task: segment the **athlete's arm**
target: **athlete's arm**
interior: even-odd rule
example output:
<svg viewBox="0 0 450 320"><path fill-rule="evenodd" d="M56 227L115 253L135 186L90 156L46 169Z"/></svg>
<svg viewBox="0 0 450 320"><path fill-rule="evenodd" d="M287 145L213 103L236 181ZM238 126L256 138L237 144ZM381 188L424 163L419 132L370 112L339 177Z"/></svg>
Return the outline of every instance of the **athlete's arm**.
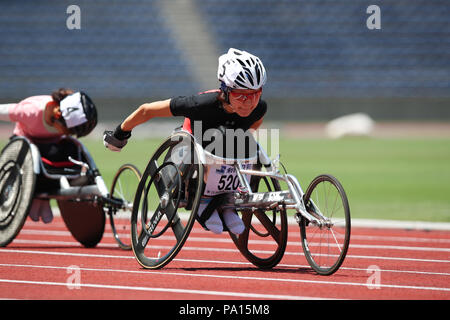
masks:
<svg viewBox="0 0 450 320"><path fill-rule="evenodd" d="M9 112L9 105L7 104L0 104L0 120L5 121L10 121Z"/></svg>
<svg viewBox="0 0 450 320"><path fill-rule="evenodd" d="M171 98L166 100L158 101L150 103L146 103L142 105L126 118L121 125L121 129L124 131L131 131L135 127L155 117L172 117L173 115L170 109L170 104Z"/></svg>

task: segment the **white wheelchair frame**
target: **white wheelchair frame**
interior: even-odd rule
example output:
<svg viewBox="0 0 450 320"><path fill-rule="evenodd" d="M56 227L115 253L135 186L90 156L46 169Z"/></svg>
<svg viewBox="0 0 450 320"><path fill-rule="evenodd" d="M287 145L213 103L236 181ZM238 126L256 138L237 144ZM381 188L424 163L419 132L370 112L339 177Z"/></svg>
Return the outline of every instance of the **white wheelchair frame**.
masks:
<svg viewBox="0 0 450 320"><path fill-rule="evenodd" d="M272 268L281 260L286 246L287 238L287 225L286 210L291 209L295 210L295 218L300 228L303 250L308 261L316 272L323 275L328 275L337 271L344 259L348 248L350 237L350 213L347 198L341 184L331 175L321 175L315 178L304 193L296 176L287 173L281 174L277 166L278 159L271 160L259 144L255 157L246 159L232 159L219 157L204 149L194 135L184 130L176 130L157 150L151 158L139 185L135 198L131 224L133 251L138 261L144 268L157 269L162 267L172 260L182 247L189 234L195 219L202 223L197 214L200 196L197 194L186 226L180 225L180 219L176 209L186 207L190 197L174 202L174 194L178 194L175 182L181 179L190 179L185 174L196 168L194 172L200 171L201 182L197 176L196 190L205 190L198 185L207 183L204 174L210 164L226 164L233 167L239 180L240 187L235 191L219 194L214 205L218 204L220 208L231 208L246 214L246 236L229 234L238 248L249 261L261 268ZM344 211L345 232L344 242L339 244L338 237L333 233L334 222L323 213L310 197L315 188L323 182L329 182L337 191L336 200L341 198ZM332 261L331 266L326 266L314 260L314 252L309 249L307 228L311 227L331 233L339 252L336 262ZM274 254L268 258L259 257L248 250L248 227L262 237L272 235L278 246ZM145 251L150 239L160 237L170 225L174 231L178 241L167 254L156 258L146 255ZM157 186L159 199L154 199L159 206L150 219L146 204L138 219L141 196L144 194L143 203L148 203L147 194L153 182ZM252 191L251 182L252 177L274 182L275 191L262 192ZM256 215L268 232L266 236L254 231L249 215ZM274 215L280 214L280 228L275 226L275 219L272 221L263 217L267 211L272 211ZM265 167L266 171L242 168L244 164L259 159L258 166ZM161 232L154 233L163 215L167 216L168 223ZM172 173L160 171L166 166L174 167ZM289 190L281 190L279 181L285 182ZM182 143L180 147L185 149L181 152L174 152L178 143ZM168 157L161 158L167 150L172 150ZM197 164L190 163L191 159L197 159ZM149 185L145 184L150 177ZM140 222L142 229L138 230ZM171 209L167 211L171 202Z"/></svg>

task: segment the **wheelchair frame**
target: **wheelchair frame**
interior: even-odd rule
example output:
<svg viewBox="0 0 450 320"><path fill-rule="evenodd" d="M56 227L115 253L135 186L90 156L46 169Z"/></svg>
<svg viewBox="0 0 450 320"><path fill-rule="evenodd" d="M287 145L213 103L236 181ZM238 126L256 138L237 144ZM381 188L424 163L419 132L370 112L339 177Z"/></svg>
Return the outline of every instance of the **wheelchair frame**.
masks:
<svg viewBox="0 0 450 320"><path fill-rule="evenodd" d="M266 209L266 208L273 209L293 209L297 211L296 219L298 224L302 216L310 223L319 227L325 226L329 228L333 226L332 222L320 212L320 209L315 206L311 199L314 214L310 214L307 210L303 199L304 193L296 177L290 174L281 174L273 161L269 167L273 170L268 172L243 169L241 162L237 159L233 165L236 171L240 184L244 187L237 192L233 193L234 202L226 206L237 210L253 209L257 208ZM275 191L262 193L252 192L249 182L244 175L264 177L271 178L285 182L288 186L288 191ZM265 163L271 162L267 155L261 149L260 155L263 157Z"/></svg>
<svg viewBox="0 0 450 320"><path fill-rule="evenodd" d="M75 145L81 160L72 159L69 155L68 160L81 168L72 173L70 168L68 173L52 173L47 170L41 158L41 153L38 146L25 137L16 136L12 138L2 151L6 150L11 144L21 141L29 146L31 157L33 174L58 184L59 188L43 191L32 190L31 202L35 199L42 199L46 200L55 199L58 203L62 217L72 235L86 247L93 247L102 239L105 223L105 208L110 216L111 224L113 224L114 214L121 209L131 209L124 199L117 198L112 196L113 190L109 191L92 156L84 145L78 140L70 136L63 136L61 140L67 140ZM19 229L9 235L9 239L1 239L0 245L5 246L16 237L23 225L30 209L31 203L26 210L25 216L21 217L22 223L9 227ZM131 249L131 247L122 244L115 229L113 228L114 237L122 249ZM0 226L0 232L8 233L8 225ZM20 169L18 179L22 179L23 173ZM137 173L140 179L140 172L133 166ZM121 172L122 166L115 178ZM9 213L14 216L15 212ZM85 218L86 222L82 222Z"/></svg>
<svg viewBox="0 0 450 320"><path fill-rule="evenodd" d="M277 160L271 161L263 149L259 146L257 157L267 171L243 169L242 165L247 159L229 159L217 157L204 150L193 135L183 130L174 132L157 150L151 159L139 185L133 207L132 222L132 239L133 251L139 263L145 268L156 269L162 267L172 260L181 248L191 230L193 217L198 220L197 209L192 210L188 224L183 228L177 227L183 232L176 235L177 243L167 255L155 258L146 255L145 249L150 239L162 235L169 225L174 226L173 220L179 223L177 209L185 206L186 200L176 201L177 205L173 202L170 210L161 209L161 204L165 208L173 199L168 194L178 194L175 184L190 171L183 168L183 160L178 171L164 178L165 182L161 184L160 179L163 167L168 163L166 157L159 167L157 161L166 150L173 150L176 143L170 141L188 139L195 146L192 150L197 153L196 157L199 161L199 166L207 166L206 159L212 157L234 166L240 185L237 192L230 192L222 196L221 208L232 208L250 215L256 214L259 219L276 240L278 247L273 256L268 259L260 258L252 254L248 248L248 230L251 226L251 216L246 218L246 238L241 241L241 237L229 233L238 248L250 262L261 268L272 268L281 260L286 246L287 234L286 209L295 209L295 218L300 228L303 251L310 265L318 274L329 275L337 271L345 258L350 239L350 211L345 191L337 179L330 175L319 175L312 182L304 193L296 177L290 174L281 174L276 165ZM318 185L329 182L328 193L336 188L335 202L341 201L344 212L344 234L337 236L332 230L335 226L333 220L321 211L319 207L311 197ZM330 263L319 261L314 250L314 243L308 243L309 238L308 227L331 233L331 237L339 251L338 258ZM146 205L141 211L141 231L138 227L139 206L143 192L146 192L142 202L148 203L147 194L153 182L157 186L160 205L149 220ZM251 183L245 175L255 178L286 182L289 190L281 190L278 183L275 191L262 192L252 191ZM270 221L262 217L268 210L280 214L281 222L280 230L275 227L275 216L272 225ZM168 222L163 231L154 236L155 229L165 214L168 218ZM344 238L343 242L339 243L338 237ZM150 183L146 184L150 176Z"/></svg>

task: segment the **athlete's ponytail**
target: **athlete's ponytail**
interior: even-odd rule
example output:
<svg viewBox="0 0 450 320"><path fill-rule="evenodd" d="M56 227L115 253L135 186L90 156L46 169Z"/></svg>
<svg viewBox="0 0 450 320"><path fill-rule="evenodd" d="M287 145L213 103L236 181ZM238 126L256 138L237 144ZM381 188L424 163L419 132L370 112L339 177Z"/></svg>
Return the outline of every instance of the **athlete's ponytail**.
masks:
<svg viewBox="0 0 450 320"><path fill-rule="evenodd" d="M60 88L60 89L53 92L52 95L52 99L59 105L62 100L69 95L74 93L74 91L70 89L64 88Z"/></svg>

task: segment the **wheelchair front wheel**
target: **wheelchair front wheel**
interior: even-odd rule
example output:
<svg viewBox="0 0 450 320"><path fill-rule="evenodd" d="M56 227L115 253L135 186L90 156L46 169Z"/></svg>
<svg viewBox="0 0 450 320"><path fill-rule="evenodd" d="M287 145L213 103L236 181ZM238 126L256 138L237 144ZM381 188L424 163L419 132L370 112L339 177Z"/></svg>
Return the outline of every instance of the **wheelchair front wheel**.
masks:
<svg viewBox="0 0 450 320"><path fill-rule="evenodd" d="M318 225L308 221L302 217L300 219L300 231L304 254L308 262L315 272L321 275L331 275L339 269L344 260L349 246L351 225L349 205L346 194L342 186L336 178L330 175L319 175L309 185L304 195L304 201L306 208L310 214L316 217L320 217Z"/></svg>
<svg viewBox="0 0 450 320"><path fill-rule="evenodd" d="M171 261L182 248L194 224L204 185L204 174L203 165L200 161L199 150L192 136L184 132L180 131L168 138L156 151L150 160L144 172L136 192L131 219L131 240L133 253L141 266L148 269L156 269L161 268Z"/></svg>
<svg viewBox="0 0 450 320"><path fill-rule="evenodd" d="M113 199L120 200L123 205L119 208L112 206L109 209L109 213L110 223L114 238L120 247L125 250L131 250L131 226L130 222L133 205L134 197L141 177L141 173L137 167L131 164L124 164L119 168L114 177L111 187L110 194Z"/></svg>

